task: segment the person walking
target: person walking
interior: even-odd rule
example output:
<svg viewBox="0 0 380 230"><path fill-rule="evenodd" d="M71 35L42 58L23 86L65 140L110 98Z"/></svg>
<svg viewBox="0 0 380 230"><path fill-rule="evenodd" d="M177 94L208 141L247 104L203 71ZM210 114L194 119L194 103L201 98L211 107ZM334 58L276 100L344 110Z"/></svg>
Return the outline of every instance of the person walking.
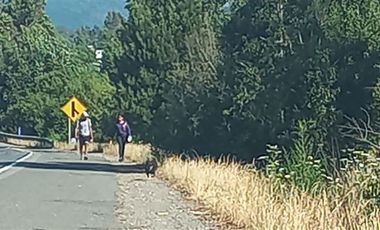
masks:
<svg viewBox="0 0 380 230"><path fill-rule="evenodd" d="M117 128L117 138L119 158L119 162L122 162L124 159L124 155L126 143L132 141L131 131L130 127L125 119L123 115L118 115L118 118L116 126Z"/></svg>
<svg viewBox="0 0 380 230"><path fill-rule="evenodd" d="M93 132L91 120L89 114L86 112L84 112L81 118L77 124L75 133L76 138L79 139L79 145L80 159L83 160L88 160L88 147L89 143L93 141Z"/></svg>

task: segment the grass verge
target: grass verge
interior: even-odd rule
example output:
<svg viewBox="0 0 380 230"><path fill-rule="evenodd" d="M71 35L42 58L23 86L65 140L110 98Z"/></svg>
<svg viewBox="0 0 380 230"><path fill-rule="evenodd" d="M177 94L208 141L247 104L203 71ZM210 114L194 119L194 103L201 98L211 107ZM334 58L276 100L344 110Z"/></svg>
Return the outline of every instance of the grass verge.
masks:
<svg viewBox="0 0 380 230"><path fill-rule="evenodd" d="M313 197L301 192L293 187L285 187L279 188L260 173L246 168L236 163L226 162L221 161L217 163L211 159L182 160L178 157L171 157L164 162L160 170L160 175L165 179L171 182L175 187L180 188L189 194L190 198L201 202L221 223L230 224L246 229L380 229L380 213L378 207L368 212L368 206L362 204L360 200L355 199L359 186L344 189L338 194L331 191L324 191L321 196Z"/></svg>
<svg viewBox="0 0 380 230"><path fill-rule="evenodd" d="M143 163L149 156L151 152L151 145L136 144L134 143L130 143L126 145L126 151L125 156L127 160L132 162L139 163ZM113 161L117 161L118 157L118 148L117 144L107 143L90 143L88 149L89 153L103 153L107 160ZM78 145L74 144L70 144L63 142L55 142L53 146L57 149L65 151L78 151Z"/></svg>
<svg viewBox="0 0 380 230"><path fill-rule="evenodd" d="M136 163L141 163L145 162L148 157L150 156L151 151L151 147L152 146L148 145L130 143L126 145L125 156L128 161ZM118 157L118 146L115 144L105 144L103 147L103 152L106 158L111 161L117 161Z"/></svg>

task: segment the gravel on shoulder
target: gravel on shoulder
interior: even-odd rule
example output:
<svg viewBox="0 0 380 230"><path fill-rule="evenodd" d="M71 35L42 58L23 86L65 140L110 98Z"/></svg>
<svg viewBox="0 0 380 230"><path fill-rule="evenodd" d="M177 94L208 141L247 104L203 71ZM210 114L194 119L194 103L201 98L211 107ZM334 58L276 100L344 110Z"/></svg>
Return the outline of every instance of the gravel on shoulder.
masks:
<svg viewBox="0 0 380 230"><path fill-rule="evenodd" d="M134 174L118 174L118 181L119 189L117 193L117 204L116 213L120 222L121 222L125 229L174 230L180 229L183 230L187 229L192 230L212 230L217 228L211 226L196 216L191 212L192 208L192 204L183 199L180 192L168 187L166 183L156 178L148 178L144 173L136 173Z"/></svg>

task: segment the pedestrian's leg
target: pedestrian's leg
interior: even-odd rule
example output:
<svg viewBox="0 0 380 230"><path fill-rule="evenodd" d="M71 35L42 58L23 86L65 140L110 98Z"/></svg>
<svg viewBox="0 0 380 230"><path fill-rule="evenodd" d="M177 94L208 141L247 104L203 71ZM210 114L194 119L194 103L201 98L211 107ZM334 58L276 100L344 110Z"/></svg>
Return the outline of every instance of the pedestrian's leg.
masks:
<svg viewBox="0 0 380 230"><path fill-rule="evenodd" d="M80 150L81 160L84 160L86 155L84 154L87 154L86 137L82 136L81 136L80 137Z"/></svg>
<svg viewBox="0 0 380 230"><path fill-rule="evenodd" d="M126 143L124 139L122 142L122 150L121 154L122 152L121 159L124 160L125 149L125 145Z"/></svg>
<svg viewBox="0 0 380 230"><path fill-rule="evenodd" d="M117 138L118 146L119 161L120 163L123 159L122 157L123 155L123 144L122 137L118 136Z"/></svg>
<svg viewBox="0 0 380 230"><path fill-rule="evenodd" d="M81 139L79 142L79 147L80 159L83 160L83 144Z"/></svg>
<svg viewBox="0 0 380 230"><path fill-rule="evenodd" d="M88 143L85 143L84 146L84 160L87 160L88 158Z"/></svg>

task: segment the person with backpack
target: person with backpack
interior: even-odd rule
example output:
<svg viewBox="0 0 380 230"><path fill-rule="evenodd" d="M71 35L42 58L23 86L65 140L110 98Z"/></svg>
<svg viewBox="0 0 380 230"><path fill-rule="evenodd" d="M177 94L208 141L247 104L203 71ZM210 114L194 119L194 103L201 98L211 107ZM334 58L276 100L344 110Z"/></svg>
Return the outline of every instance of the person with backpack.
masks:
<svg viewBox="0 0 380 230"><path fill-rule="evenodd" d="M117 140L118 146L119 162L121 162L124 160L124 156L125 148L127 142L131 142L132 140L131 130L129 125L125 119L123 115L118 115L117 124L116 122L117 134Z"/></svg>
<svg viewBox="0 0 380 230"><path fill-rule="evenodd" d="M89 143L93 141L93 132L91 120L88 113L84 112L80 120L78 121L75 132L75 137L80 140L79 141L79 145L80 159L83 160L88 160L88 147Z"/></svg>

